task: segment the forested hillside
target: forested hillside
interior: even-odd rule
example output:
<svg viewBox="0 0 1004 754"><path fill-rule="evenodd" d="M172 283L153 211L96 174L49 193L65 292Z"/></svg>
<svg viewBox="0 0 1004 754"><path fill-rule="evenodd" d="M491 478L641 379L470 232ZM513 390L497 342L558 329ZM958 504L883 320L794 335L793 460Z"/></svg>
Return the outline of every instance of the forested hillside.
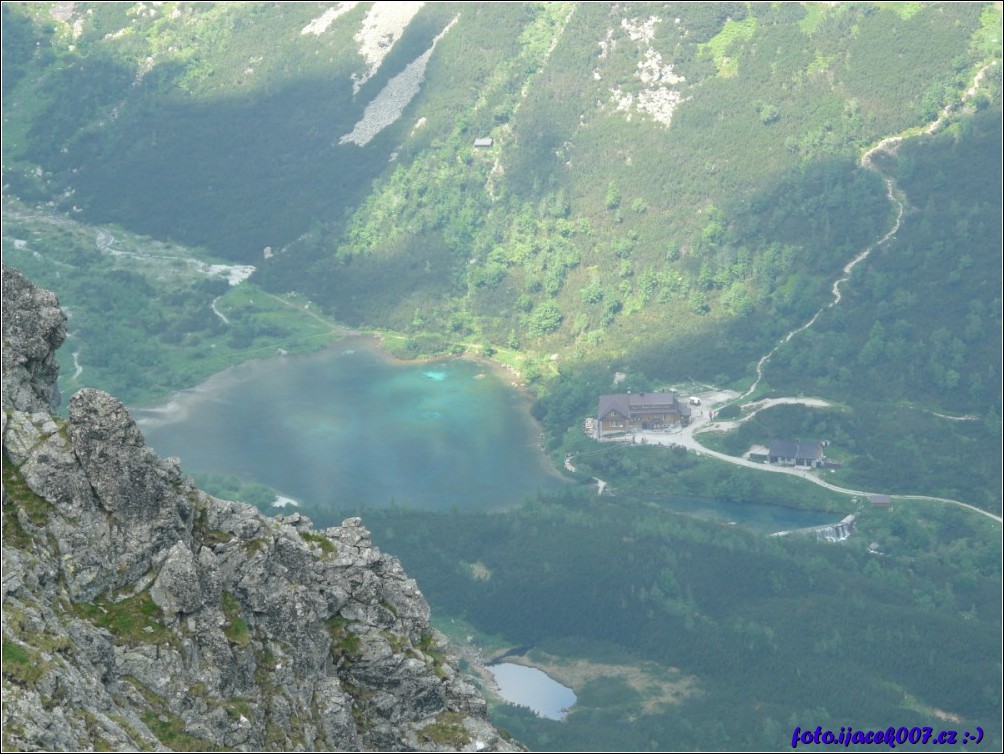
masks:
<svg viewBox="0 0 1004 754"><path fill-rule="evenodd" d="M695 379L743 388L758 357L824 305L843 264L891 228L896 208L884 195L883 175L894 177L908 207L901 232L854 277L845 302L770 363L764 387L881 404L863 412L897 435L890 444L867 418L846 429L867 461L853 472L859 482L970 446L977 458L1000 428L1000 286L974 271L999 264L1000 226L984 208L999 204L1000 10L991 4L573 4L426 4L395 11L379 4L95 4L60 5L4 3L5 255L64 296L81 321L79 359L64 368L143 400L189 385L238 358L322 342L326 329L292 314L309 300L340 322L403 333L402 353L505 350L542 393L557 371L569 378L597 367L644 374L656 381ZM257 268L251 281L273 294L298 293L284 304L264 295L223 298L222 283L194 280L165 296L163 271L135 265L116 274L120 302L146 311L103 333L99 322L108 312L84 289L92 273L124 265L114 246L88 248L87 227L111 225L113 235L150 254L148 238ZM909 137L896 152L876 156L877 171L859 166L861 153L884 138L932 124L946 105L954 110L932 138ZM979 461L976 484L954 491L994 507L996 466ZM903 448L898 436L904 423L945 441L942 446ZM979 418L973 426L946 426L907 407ZM85 223L74 231L38 217L40 206ZM126 377L109 368L131 349L143 354ZM76 282L58 284L60 264L69 264Z"/></svg>
<svg viewBox="0 0 1004 754"><path fill-rule="evenodd" d="M999 609L999 543L994 543L994 522L958 519L955 513L932 507L889 515L865 514L861 525L884 543L885 558L866 552L870 542L860 537L848 547L821 546L813 541L759 537L740 529L691 520L654 505L638 505L635 499L570 496L535 500L510 516L426 514L398 510L366 511L383 546L395 552L426 587L434 612L462 619L475 630L504 637L509 646L533 647L547 655L606 663L609 675L593 682L565 724L536 719L512 707L502 708L495 719L538 749L654 750L669 745L682 750L783 748L794 727L810 719L847 721L858 728L886 727L882 720L914 720L942 709L1000 736L988 722L999 708L999 669L975 658L1000 658L999 638L993 632ZM630 688L610 677L616 664L644 667L651 662L670 678L679 695L662 697L652 679Z"/></svg>
<svg viewBox="0 0 1004 754"><path fill-rule="evenodd" d="M397 357L474 354L511 365L532 394L543 445L558 467L570 456L583 489L496 515L366 510L366 523L418 578L438 617L501 649L531 645L548 656L655 668L651 687L592 678L567 723L542 721L519 709L500 706L497 717L533 748L778 748L794 726L914 724L907 719L981 725L1000 744L1000 526L975 512L923 503L882 511L799 480L660 448L597 446L580 431L601 393L682 387L742 394L718 419L740 419L741 404L765 398L819 397L828 407L775 406L726 433L700 435L708 447L737 456L776 437L823 439L839 467L824 478L845 488L950 498L1001 515L1002 15L1000 3L565 3L3 3L3 257L59 297L70 318L59 386L108 388L131 404L152 404L242 360L320 348L347 327L379 332ZM840 545L765 536L681 517L664 504L671 496L859 514L857 537ZM251 479L233 479L226 486L269 498ZM608 482L615 495L596 498L593 477Z"/></svg>
<svg viewBox="0 0 1004 754"><path fill-rule="evenodd" d="M262 266L257 277L275 291L303 290L342 320L418 333L426 330L497 345L642 359L655 347L675 354L648 371L736 377L763 347L817 306L835 270L886 227L891 214L878 176L855 168L860 151L880 138L929 121L960 94L995 50L995 10L981 4L812 6L729 3L601 6L588 4L465 5L427 4L412 19L372 76L353 94L363 61L353 38L367 4L348 9L322 32L306 31L321 6L98 5L60 20L45 8L7 3L4 39L9 58L33 49L9 78L4 170L12 191L25 200L54 200L81 217L204 248L230 259ZM425 69L425 81L400 118L364 145L344 140L374 96L444 33ZM487 150L472 147L477 136L495 139Z"/></svg>

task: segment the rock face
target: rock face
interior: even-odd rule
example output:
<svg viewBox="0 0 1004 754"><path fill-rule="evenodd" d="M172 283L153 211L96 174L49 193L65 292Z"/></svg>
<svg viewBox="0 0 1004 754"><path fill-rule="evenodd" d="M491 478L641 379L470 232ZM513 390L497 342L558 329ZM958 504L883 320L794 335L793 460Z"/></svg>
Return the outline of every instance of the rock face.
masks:
<svg viewBox="0 0 1004 754"><path fill-rule="evenodd" d="M59 307L54 293L37 288L16 271L4 272L3 280L2 316L4 344L2 355L2 385L3 405L18 405L29 411L57 408L59 401L56 380L59 371L54 353L66 337L65 316ZM7 349L8 339L18 347Z"/></svg>
<svg viewBox="0 0 1004 754"><path fill-rule="evenodd" d="M173 749L304 750L518 750L488 723L485 700L455 666L442 638L429 627L429 605L397 560L378 551L358 518L319 532L302 515L268 519L251 506L216 499L198 490L173 460L156 458L121 402L100 391L85 389L70 399L67 421L54 417L50 408L57 399L55 350L65 336L65 318L52 294L38 289L17 272L3 268L3 742L5 750Z"/></svg>

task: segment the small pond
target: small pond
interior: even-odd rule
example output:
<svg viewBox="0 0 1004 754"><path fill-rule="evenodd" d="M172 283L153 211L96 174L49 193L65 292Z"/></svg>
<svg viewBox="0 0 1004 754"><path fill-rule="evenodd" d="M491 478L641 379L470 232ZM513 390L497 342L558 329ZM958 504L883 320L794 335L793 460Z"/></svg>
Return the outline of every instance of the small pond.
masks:
<svg viewBox="0 0 1004 754"><path fill-rule="evenodd" d="M492 673L499 688L501 697L511 703L527 707L540 716L555 720L563 720L578 698L571 689L560 684L539 669L512 663L504 662L488 666L488 670Z"/></svg>
<svg viewBox="0 0 1004 754"><path fill-rule="evenodd" d="M667 495L650 499L663 508L690 516L729 525L738 525L760 533L769 534L780 531L798 529L835 523L844 517L843 513L804 509L791 508L779 505L747 503L739 503L717 499L692 498Z"/></svg>

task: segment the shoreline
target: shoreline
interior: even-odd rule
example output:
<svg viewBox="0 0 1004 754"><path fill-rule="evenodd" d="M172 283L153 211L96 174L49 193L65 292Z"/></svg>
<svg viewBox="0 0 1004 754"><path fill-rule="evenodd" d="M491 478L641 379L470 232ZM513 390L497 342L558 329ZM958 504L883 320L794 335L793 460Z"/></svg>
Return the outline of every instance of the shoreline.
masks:
<svg viewBox="0 0 1004 754"><path fill-rule="evenodd" d="M361 337L371 337L376 340L376 344L379 350L387 355L392 362L398 364L420 364L461 359L485 365L497 373L498 377L521 391L532 393L515 366L482 354L473 352L467 349L462 354L445 354L435 355L423 354L408 358L402 357L390 351L388 346L384 346L384 339L389 336L407 338L404 334L392 331L372 330L368 332L355 332Z"/></svg>
<svg viewBox="0 0 1004 754"><path fill-rule="evenodd" d="M170 430L168 426L184 421L206 403L228 402L232 392L246 382L253 382L258 374L281 374L286 367L275 358L289 359L338 360L346 358L345 354L358 350L365 358L375 360L390 369L431 370L466 361L457 379L482 381L490 375L499 382L489 380L491 391L501 390L506 394L512 421L527 427L523 430L521 425L511 442L525 445L528 456L520 473L539 474L544 480L526 495L532 495L550 487L552 483L571 484L576 482L562 472L545 448L543 427L531 412L537 395L521 380L514 379L514 367L475 353L451 354L437 356L423 355L412 359L402 358L385 348L379 333L353 331L343 333L319 349L306 353L287 354L271 353L267 356L259 356L228 367L211 375L196 386L172 392L159 404L148 406L128 406L129 410L144 435ZM288 362L291 369L296 370L292 362Z"/></svg>

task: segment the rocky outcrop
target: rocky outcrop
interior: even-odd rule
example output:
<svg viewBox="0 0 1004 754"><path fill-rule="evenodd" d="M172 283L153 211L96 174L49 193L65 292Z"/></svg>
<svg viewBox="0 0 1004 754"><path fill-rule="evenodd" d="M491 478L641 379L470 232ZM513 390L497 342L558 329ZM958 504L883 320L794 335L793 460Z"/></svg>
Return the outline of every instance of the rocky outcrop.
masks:
<svg viewBox="0 0 1004 754"><path fill-rule="evenodd" d="M15 270L4 271L3 282L2 316L4 345L2 353L2 406L17 405L28 411L34 411L57 408L59 401L56 380L58 373L55 351L66 337L66 317L60 309L55 294L36 287ZM7 348L8 342L16 344L16 348Z"/></svg>
<svg viewBox="0 0 1004 754"><path fill-rule="evenodd" d="M375 549L359 518L318 532L302 514L268 519L251 506L219 500L199 491L173 460L156 458L121 402L100 391L84 389L71 398L66 421L51 414L57 368L53 352L65 335L65 320L54 298L6 267L3 271L3 748L27 750L153 749L326 750L515 750L487 721L486 703L469 680L458 672L442 638L429 627L429 605L397 560Z"/></svg>

